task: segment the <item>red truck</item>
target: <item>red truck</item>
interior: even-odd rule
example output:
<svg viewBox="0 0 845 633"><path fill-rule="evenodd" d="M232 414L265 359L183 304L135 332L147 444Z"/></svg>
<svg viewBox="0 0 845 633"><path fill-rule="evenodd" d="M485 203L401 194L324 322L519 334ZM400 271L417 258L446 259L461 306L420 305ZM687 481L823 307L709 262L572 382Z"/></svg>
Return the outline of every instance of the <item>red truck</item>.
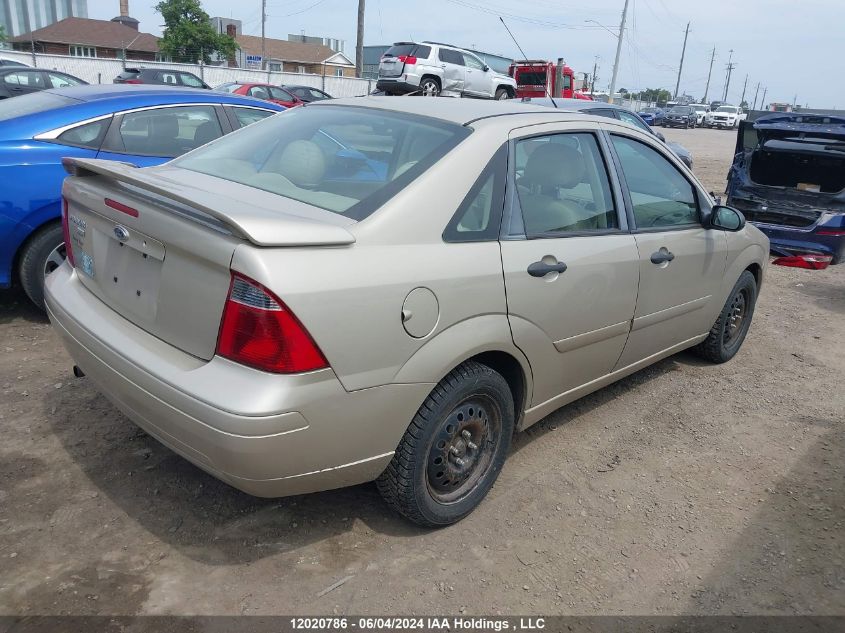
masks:
<svg viewBox="0 0 845 633"><path fill-rule="evenodd" d="M516 94L517 98L528 97L545 97L550 95L556 98L572 98L586 100L594 100L591 96L585 94L575 88L574 71L566 65L562 58L558 58L557 63L545 60L516 60L510 65L508 74L515 79L517 86Z"/></svg>

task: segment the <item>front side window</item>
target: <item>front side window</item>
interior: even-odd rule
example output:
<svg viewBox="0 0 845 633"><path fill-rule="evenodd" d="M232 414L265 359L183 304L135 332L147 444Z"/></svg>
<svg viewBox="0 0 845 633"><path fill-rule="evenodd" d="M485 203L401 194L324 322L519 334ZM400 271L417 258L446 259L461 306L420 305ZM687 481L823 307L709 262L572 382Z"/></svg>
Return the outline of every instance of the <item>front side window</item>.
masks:
<svg viewBox="0 0 845 633"><path fill-rule="evenodd" d="M474 55L464 53L462 56L464 61L465 66L471 69L479 70L483 70L483 65Z"/></svg>
<svg viewBox="0 0 845 633"><path fill-rule="evenodd" d="M618 156L631 198L636 226L641 229L691 226L700 224L697 200L692 184L673 166L671 162L656 150L646 144L627 137L612 135L612 141Z"/></svg>
<svg viewBox="0 0 845 633"><path fill-rule="evenodd" d="M471 132L466 127L402 113L392 113L355 107L318 106L291 109L282 116L270 118L177 161L177 166L263 190L359 220L368 216L453 148Z"/></svg>
<svg viewBox="0 0 845 633"><path fill-rule="evenodd" d="M182 84L186 86L192 87L203 88L203 83L200 79L193 75L189 73L180 73L180 77Z"/></svg>
<svg viewBox="0 0 845 633"><path fill-rule="evenodd" d="M591 231L603 231L619 228L618 218L611 192L607 171L594 135L590 133L562 133L517 140L515 152L516 187L523 218L526 235L530 236Z"/></svg>
<svg viewBox="0 0 845 633"><path fill-rule="evenodd" d="M53 88L58 88L81 85L82 82L70 76L57 73L48 73L49 80Z"/></svg>
<svg viewBox="0 0 845 633"><path fill-rule="evenodd" d="M116 147L108 147L110 151L132 154L168 157L175 157L222 136L222 131L213 106L182 106L169 108L158 108L129 113L122 118L115 143Z"/></svg>
<svg viewBox="0 0 845 633"><path fill-rule="evenodd" d="M295 100L293 96L288 92L279 88L270 86L266 88L269 91L271 98L282 101L286 101L291 102Z"/></svg>
<svg viewBox="0 0 845 633"><path fill-rule="evenodd" d="M572 80L571 76L567 75L563 75L563 85L564 89L568 90L572 88Z"/></svg>
<svg viewBox="0 0 845 633"><path fill-rule="evenodd" d="M178 85L176 74L168 72L159 72L155 74L156 80L163 84L172 85Z"/></svg>
<svg viewBox="0 0 845 633"><path fill-rule="evenodd" d="M651 134L652 133L649 127L637 116L623 110L619 110L618 113L619 117L622 121L633 125Z"/></svg>
<svg viewBox="0 0 845 633"><path fill-rule="evenodd" d="M266 100L270 98L269 92L267 88L263 86L253 86L248 90L248 95L256 98Z"/></svg>

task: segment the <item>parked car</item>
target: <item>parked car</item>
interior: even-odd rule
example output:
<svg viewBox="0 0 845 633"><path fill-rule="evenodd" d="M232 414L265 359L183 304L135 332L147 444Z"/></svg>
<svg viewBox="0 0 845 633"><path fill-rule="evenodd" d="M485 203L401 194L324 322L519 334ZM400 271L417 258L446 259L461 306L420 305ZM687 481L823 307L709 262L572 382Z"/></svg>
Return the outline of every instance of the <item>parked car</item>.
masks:
<svg viewBox="0 0 845 633"><path fill-rule="evenodd" d="M159 164L252 122L283 110L281 106L245 97L182 88L140 87L133 88L106 84L44 91L0 102L0 180L3 184L0 217L0 287L8 288L16 277L34 304L42 306L44 276L56 268L64 258L60 196L61 185L66 174L61 163L64 157L111 159L143 167Z"/></svg>
<svg viewBox="0 0 845 633"><path fill-rule="evenodd" d="M333 97L327 93L319 89L308 86L294 85L284 85L281 87L294 95L301 100L308 103L328 99L332 99Z"/></svg>
<svg viewBox="0 0 845 633"><path fill-rule="evenodd" d="M710 110L709 106L705 104L690 104L694 110L696 114L696 126L703 126L705 122L707 114Z"/></svg>
<svg viewBox="0 0 845 633"><path fill-rule="evenodd" d="M29 65L23 62L13 59L5 57L0 57L0 68L11 67L30 67Z"/></svg>
<svg viewBox="0 0 845 633"><path fill-rule="evenodd" d="M744 117L741 111L738 107L730 105L721 105L708 113L705 119L705 126L715 128L734 128L738 127L739 123Z"/></svg>
<svg viewBox="0 0 845 633"><path fill-rule="evenodd" d="M209 85L192 73L185 71L154 68L125 68L112 82L116 84L146 84L179 86L192 88L211 89Z"/></svg>
<svg viewBox="0 0 845 633"><path fill-rule="evenodd" d="M653 130L639 115L628 109L615 104L610 104L598 101L589 102L573 99L555 99L553 104L550 98L536 98L534 99L525 99L521 101L535 105L540 105L562 109L569 111L574 111L621 120L634 126L656 137L668 147L689 169L693 168L694 162L691 153L683 146L677 143L667 141L661 132Z"/></svg>
<svg viewBox="0 0 845 633"><path fill-rule="evenodd" d="M380 61L377 88L391 95L417 93L426 96L466 96L502 100L516 96L516 79L495 71L473 53L454 46L430 42L419 44L411 42L397 42L386 51Z"/></svg>
<svg viewBox="0 0 845 633"><path fill-rule="evenodd" d="M649 125L652 126L662 126L664 122L665 114L661 108L655 107L647 107L636 113Z"/></svg>
<svg viewBox="0 0 845 633"><path fill-rule="evenodd" d="M1 66L0 71L0 100L49 89L83 85L88 85L83 80L68 74L56 71L19 66Z"/></svg>
<svg viewBox="0 0 845 633"><path fill-rule="evenodd" d="M414 522L430 526L453 524L478 506L501 471L515 430L525 429L562 405L688 347L717 364L733 358L746 336L768 260L768 239L734 210L719 205L653 134L613 120L519 103L491 103L478 100L359 97L292 109L159 167L138 170L116 162L71 158L64 187L66 231L70 234L67 262L47 279L47 308L51 320L78 368L135 423L207 472L251 494L280 497L375 480L387 503ZM348 147L389 167L380 179L340 180L328 175L333 163L360 160L321 143L324 136L337 137Z"/></svg>
<svg viewBox="0 0 845 633"><path fill-rule="evenodd" d="M741 121L734 160L728 176L727 202L739 209L770 238L772 254L793 258L788 263L797 266L820 268L828 263L837 264L845 260L845 117L794 113L765 114L753 122Z"/></svg>
<svg viewBox="0 0 845 633"><path fill-rule="evenodd" d="M213 89L216 91L249 96L260 99L270 101L288 108L294 107L305 103L289 91L274 85L264 83L230 82L219 85Z"/></svg>
<svg viewBox="0 0 845 633"><path fill-rule="evenodd" d="M697 124L697 116L696 112L691 106L685 105L675 105L666 114L664 121L664 126L671 127L695 128Z"/></svg>

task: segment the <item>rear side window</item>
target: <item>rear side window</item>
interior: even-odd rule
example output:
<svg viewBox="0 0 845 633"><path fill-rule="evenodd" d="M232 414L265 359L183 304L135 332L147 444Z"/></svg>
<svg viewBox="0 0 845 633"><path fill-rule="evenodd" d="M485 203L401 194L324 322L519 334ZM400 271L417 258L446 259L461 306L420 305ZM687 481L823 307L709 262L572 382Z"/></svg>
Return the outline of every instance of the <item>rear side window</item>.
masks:
<svg viewBox="0 0 845 633"><path fill-rule="evenodd" d="M503 145L490 161L459 207L443 234L443 239L448 242L488 241L498 239L504 202L505 182L507 175L507 145Z"/></svg>
<svg viewBox="0 0 845 633"><path fill-rule="evenodd" d="M292 108L282 116L271 117L177 161L179 167L215 176L222 179L243 184L359 220L371 214L458 144L471 131L462 126L407 114L348 107L322 106Z"/></svg>
<svg viewBox="0 0 845 633"><path fill-rule="evenodd" d="M455 50L445 48L441 48L439 52L439 59L444 62L462 66L464 65L464 60L463 55L459 52Z"/></svg>
<svg viewBox="0 0 845 633"><path fill-rule="evenodd" d="M171 85L178 85L178 80L176 74L171 72L155 72L154 74L155 80L161 83Z"/></svg>
<svg viewBox="0 0 845 633"><path fill-rule="evenodd" d="M246 126L264 119L276 113L273 111L269 111L255 108L233 107L232 110L234 113L240 128Z"/></svg>
<svg viewBox="0 0 845 633"><path fill-rule="evenodd" d="M37 71L22 70L20 71L6 73L3 77L4 82L8 85L32 88L45 89L49 87L46 82L44 73Z"/></svg>
<svg viewBox="0 0 845 633"><path fill-rule="evenodd" d="M84 83L70 76L58 73L48 73L49 79L53 88L59 88L80 85Z"/></svg>
<svg viewBox="0 0 845 633"><path fill-rule="evenodd" d="M203 83L200 79L193 75L189 73L180 73L179 76L183 85L191 87L195 87L200 88L205 87Z"/></svg>
<svg viewBox="0 0 845 633"><path fill-rule="evenodd" d="M69 129L57 138L57 142L64 144L84 147L97 150L99 148L103 137L111 121L111 117Z"/></svg>
<svg viewBox="0 0 845 633"><path fill-rule="evenodd" d="M431 47L422 45L420 45L415 48L414 52L414 56L415 56L419 59L428 59L431 54Z"/></svg>
<svg viewBox="0 0 845 633"><path fill-rule="evenodd" d="M269 95L274 99L284 101L294 101L294 97L286 91L276 87L268 87Z"/></svg>
<svg viewBox="0 0 845 633"><path fill-rule="evenodd" d="M121 153L167 157L178 156L222 136L222 131L213 106L184 106L180 107L152 109L129 113L123 116L117 134L117 138L109 138L107 150Z"/></svg>
<svg viewBox="0 0 845 633"><path fill-rule="evenodd" d="M267 88L263 86L252 86L248 91L248 95L252 97L264 100L268 100L270 98L270 94Z"/></svg>

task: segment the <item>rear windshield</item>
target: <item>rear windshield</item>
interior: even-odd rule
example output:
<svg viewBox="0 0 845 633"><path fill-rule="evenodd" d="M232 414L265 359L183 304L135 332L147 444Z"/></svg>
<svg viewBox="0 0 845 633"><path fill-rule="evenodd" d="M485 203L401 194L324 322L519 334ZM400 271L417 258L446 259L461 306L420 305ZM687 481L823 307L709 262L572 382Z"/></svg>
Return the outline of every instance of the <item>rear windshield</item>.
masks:
<svg viewBox="0 0 845 633"><path fill-rule="evenodd" d="M401 44L392 46L385 52L384 56L391 56L395 57L412 55L422 59L427 59L430 55L432 49L428 46L419 45L411 43L412 44Z"/></svg>
<svg viewBox="0 0 845 633"><path fill-rule="evenodd" d="M7 99L0 100L0 121L33 114L55 108L67 106L78 102L78 100L66 97L61 95L46 91L41 91Z"/></svg>
<svg viewBox="0 0 845 633"><path fill-rule="evenodd" d="M524 71L517 69L516 72L516 80L518 85L527 86L532 86L536 85L545 86L546 82L546 71Z"/></svg>
<svg viewBox="0 0 845 633"><path fill-rule="evenodd" d="M117 77L121 79L128 79L133 78L137 75L140 74L140 70L136 69L126 69L120 73Z"/></svg>
<svg viewBox="0 0 845 633"><path fill-rule="evenodd" d="M174 161L176 166L267 191L358 220L367 217L446 154L471 132L465 127L418 116L355 107L321 106L296 108L247 127Z"/></svg>

